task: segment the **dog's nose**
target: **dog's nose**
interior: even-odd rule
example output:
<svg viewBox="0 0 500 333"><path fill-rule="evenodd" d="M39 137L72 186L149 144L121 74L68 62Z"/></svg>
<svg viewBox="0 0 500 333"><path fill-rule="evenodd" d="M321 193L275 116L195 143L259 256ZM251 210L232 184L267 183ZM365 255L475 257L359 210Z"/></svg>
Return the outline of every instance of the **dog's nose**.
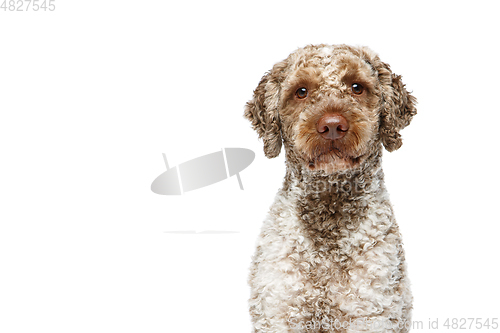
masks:
<svg viewBox="0 0 500 333"><path fill-rule="evenodd" d="M340 139L344 137L349 128L349 124L345 117L341 115L335 113L333 114L326 114L320 118L316 125L318 133L324 138L328 140L335 140Z"/></svg>

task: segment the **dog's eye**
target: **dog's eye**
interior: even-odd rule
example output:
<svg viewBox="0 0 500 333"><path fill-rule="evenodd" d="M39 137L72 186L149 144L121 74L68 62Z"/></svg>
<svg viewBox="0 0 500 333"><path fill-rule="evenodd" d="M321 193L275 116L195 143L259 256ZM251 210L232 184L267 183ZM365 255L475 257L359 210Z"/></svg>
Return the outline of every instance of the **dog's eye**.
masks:
<svg viewBox="0 0 500 333"><path fill-rule="evenodd" d="M295 94L298 99L303 99L307 97L308 95L308 90L306 88L302 87L298 89L297 90Z"/></svg>
<svg viewBox="0 0 500 333"><path fill-rule="evenodd" d="M361 84L357 83L353 83L351 87L351 90L354 94L359 95L363 93L364 89L364 88Z"/></svg>

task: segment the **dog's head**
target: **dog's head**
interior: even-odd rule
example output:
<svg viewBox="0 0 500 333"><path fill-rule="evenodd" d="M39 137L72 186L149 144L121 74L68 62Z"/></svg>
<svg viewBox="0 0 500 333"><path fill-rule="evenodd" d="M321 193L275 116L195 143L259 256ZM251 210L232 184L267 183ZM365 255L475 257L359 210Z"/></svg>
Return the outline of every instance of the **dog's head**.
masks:
<svg viewBox="0 0 500 333"><path fill-rule="evenodd" d="M309 169L331 171L352 168L364 161L382 143L388 151L396 150L403 144L399 131L408 125L415 114L416 99L407 92L399 76L392 73L388 64L382 62L376 54L364 47L358 48L342 45L318 45L304 47L291 54L288 58L277 64L264 76L255 90L253 98L246 105L245 114L264 143L264 151L267 157L272 158L279 155L283 143Z"/></svg>

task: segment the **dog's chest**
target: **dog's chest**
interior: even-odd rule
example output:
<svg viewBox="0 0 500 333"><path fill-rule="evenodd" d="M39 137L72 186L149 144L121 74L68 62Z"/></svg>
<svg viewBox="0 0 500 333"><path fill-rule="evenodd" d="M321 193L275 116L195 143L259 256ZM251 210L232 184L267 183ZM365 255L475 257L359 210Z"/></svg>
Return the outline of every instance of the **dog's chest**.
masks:
<svg viewBox="0 0 500 333"><path fill-rule="evenodd" d="M319 216L309 213L309 221L300 212L298 200L292 197L285 200L277 201L264 225L256 258L256 266L254 283L260 284L266 302L287 311L289 319L305 320L309 318L337 318L368 316L382 312L397 296L395 291L399 278L399 235L396 227L393 223L391 206L387 205L366 205L359 215L346 214L323 207L324 213ZM315 217L321 220L315 221Z"/></svg>

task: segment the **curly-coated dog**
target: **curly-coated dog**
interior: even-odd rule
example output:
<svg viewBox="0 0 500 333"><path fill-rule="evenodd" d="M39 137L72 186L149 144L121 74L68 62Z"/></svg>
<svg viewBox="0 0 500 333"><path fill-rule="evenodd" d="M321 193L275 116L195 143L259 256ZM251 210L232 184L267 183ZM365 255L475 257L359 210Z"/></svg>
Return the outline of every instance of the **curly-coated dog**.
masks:
<svg viewBox="0 0 500 333"><path fill-rule="evenodd" d="M258 239L249 279L251 290L250 311L255 332L405 332L409 331L412 300L401 237L385 187L381 161L383 145L390 152L403 145L399 131L409 124L416 111L416 99L408 93L399 76L392 73L390 67L368 48L343 45L312 45L297 50L265 74L245 108L245 116L263 140L265 155L270 158L276 157L284 144L286 157L286 176L265 221Z"/></svg>

